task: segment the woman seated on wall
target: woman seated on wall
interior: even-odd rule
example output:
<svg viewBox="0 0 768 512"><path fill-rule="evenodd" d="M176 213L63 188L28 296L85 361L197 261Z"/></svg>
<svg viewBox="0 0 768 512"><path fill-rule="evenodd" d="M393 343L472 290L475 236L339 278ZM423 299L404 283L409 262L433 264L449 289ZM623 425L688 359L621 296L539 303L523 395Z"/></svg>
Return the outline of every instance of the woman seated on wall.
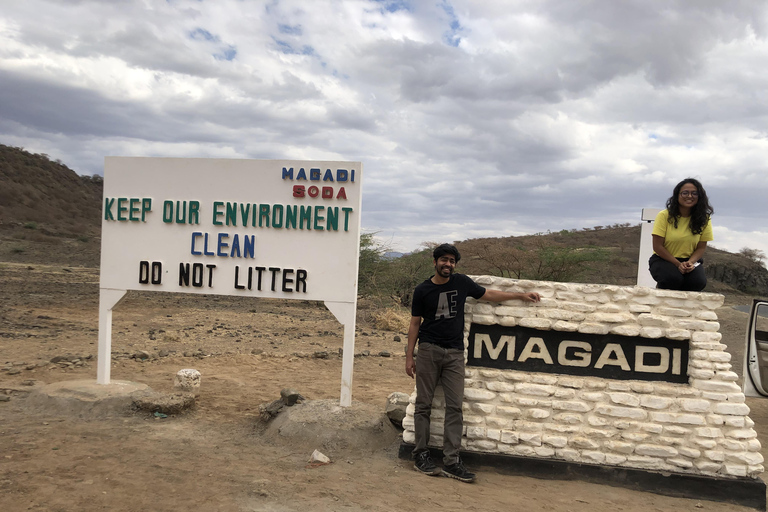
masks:
<svg viewBox="0 0 768 512"><path fill-rule="evenodd" d="M703 257L708 241L713 241L713 235L710 218L714 211L710 205L705 190L699 181L691 177L678 183L666 204L667 209L660 212L656 217L652 233L654 253L649 260L650 273L657 283L657 288L688 291L700 291L704 289L707 282L703 266Z"/></svg>

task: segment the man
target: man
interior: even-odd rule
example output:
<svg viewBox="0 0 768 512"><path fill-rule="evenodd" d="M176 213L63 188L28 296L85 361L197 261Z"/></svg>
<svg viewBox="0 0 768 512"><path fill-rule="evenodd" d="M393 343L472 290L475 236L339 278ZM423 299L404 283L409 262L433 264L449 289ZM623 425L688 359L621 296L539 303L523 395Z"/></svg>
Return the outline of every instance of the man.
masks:
<svg viewBox="0 0 768 512"><path fill-rule="evenodd" d="M464 390L464 308L467 295L477 299L498 302L510 300L520 300L537 303L540 299L539 293L512 293L485 289L463 274L454 274L455 267L460 259L459 251L453 245L443 244L433 250L435 275L418 285L414 291L406 357L406 373L413 378L415 373L417 395L414 416L415 429L414 468L421 473L434 476L441 474L468 483L474 482L476 476L463 465L459 455L463 426L462 406ZM430 430L430 415L435 389L438 383L442 384L445 397L445 407L443 459L444 465L443 469L438 468L431 459L428 449ZM418 338L419 345L418 357L414 360L413 353Z"/></svg>

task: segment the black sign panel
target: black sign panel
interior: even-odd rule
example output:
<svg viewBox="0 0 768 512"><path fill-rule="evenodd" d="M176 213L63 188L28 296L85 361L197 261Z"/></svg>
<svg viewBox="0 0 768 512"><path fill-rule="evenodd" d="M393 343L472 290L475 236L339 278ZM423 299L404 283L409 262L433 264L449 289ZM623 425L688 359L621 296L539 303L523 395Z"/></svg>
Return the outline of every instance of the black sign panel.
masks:
<svg viewBox="0 0 768 512"><path fill-rule="evenodd" d="M687 369L689 344L687 340L674 340L666 338L653 339L615 335L597 335L558 331L544 331L518 326L482 325L473 323L470 328L467 365L472 366L533 372L556 373L583 376L593 376L613 379L630 380L663 381L681 383L688 383Z"/></svg>

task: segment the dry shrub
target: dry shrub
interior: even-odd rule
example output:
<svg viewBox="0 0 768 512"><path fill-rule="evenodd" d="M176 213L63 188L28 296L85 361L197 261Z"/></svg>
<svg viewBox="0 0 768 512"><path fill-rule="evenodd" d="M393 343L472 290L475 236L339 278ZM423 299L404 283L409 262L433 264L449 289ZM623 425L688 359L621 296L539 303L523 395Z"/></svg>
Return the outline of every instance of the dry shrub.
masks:
<svg viewBox="0 0 768 512"><path fill-rule="evenodd" d="M378 309L371 314L373 326L378 329L396 332L407 333L409 326L411 315L403 308L392 307L384 309Z"/></svg>

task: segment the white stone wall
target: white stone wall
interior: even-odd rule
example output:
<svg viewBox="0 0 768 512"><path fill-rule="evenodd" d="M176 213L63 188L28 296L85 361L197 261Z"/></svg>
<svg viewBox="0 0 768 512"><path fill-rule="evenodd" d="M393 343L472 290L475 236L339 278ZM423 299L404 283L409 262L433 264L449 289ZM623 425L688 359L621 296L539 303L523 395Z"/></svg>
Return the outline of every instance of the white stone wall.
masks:
<svg viewBox="0 0 768 512"><path fill-rule="evenodd" d="M731 357L721 339L715 309L721 306L725 297L717 294L680 292L639 287L524 281L486 276L472 277L484 287L517 292L539 291L543 299L537 304L510 301L498 304L469 300L466 306L465 347L470 323L521 326L545 330L689 340L688 384L613 379L467 367L465 381L463 446L465 450L564 460L575 462L728 477L755 477L763 472L763 458L745 399L729 361ZM430 445L441 448L444 412L442 389L438 389L433 406ZM415 390L403 422L405 443L415 442L413 427Z"/></svg>

